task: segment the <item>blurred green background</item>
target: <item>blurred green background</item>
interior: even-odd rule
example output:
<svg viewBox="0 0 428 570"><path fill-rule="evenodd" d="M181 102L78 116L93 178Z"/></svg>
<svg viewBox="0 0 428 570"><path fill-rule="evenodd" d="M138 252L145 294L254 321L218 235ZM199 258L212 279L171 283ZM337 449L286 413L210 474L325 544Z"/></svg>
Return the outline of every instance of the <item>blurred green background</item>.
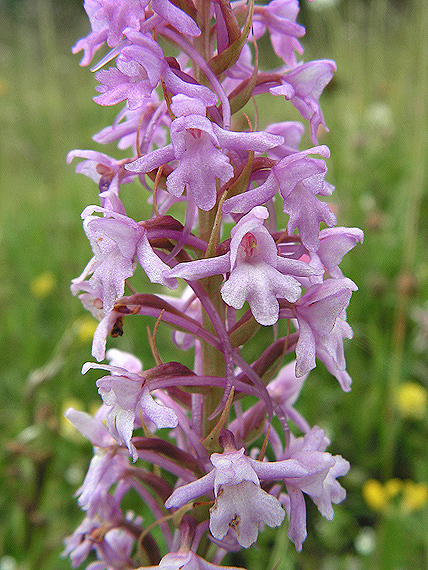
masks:
<svg viewBox="0 0 428 570"><path fill-rule="evenodd" d="M401 2L349 0L316 0L303 4L300 21L306 25L305 59L335 58L339 70L321 98L329 133L320 140L331 148L328 180L337 186L332 201L341 225L363 227L366 242L345 257L342 270L359 285L347 314L356 336L347 346L348 369L354 381L352 392L345 395L321 365L308 378L297 407L310 423L323 427L332 441L331 452L343 454L353 466L343 483L349 493L346 501L335 509L335 521L327 522L308 504L308 539L298 556L286 537L286 524L280 531L260 533L258 546L228 563L270 570L417 570L428 568L428 454L427 450L428 326L428 205L427 201L428 115L428 3L424 0ZM64 162L69 149L96 147L90 136L111 122L118 109L98 107L93 101L95 81L87 69L79 68L80 55L72 56L69 48L90 29L79 1L58 0L0 1L0 334L1 338L0 423L0 570L59 570L70 568L69 561L60 558L63 537L71 533L83 517L72 496L83 479L92 448L62 420L64 409L70 405L89 411L98 401L93 375L80 376L81 363L90 359L90 339L94 324L69 291L70 280L80 274L91 254L78 214L87 204L98 203L95 185ZM276 100L274 106L261 106L261 122L287 120L290 106ZM117 347L142 350L131 334ZM135 186L134 194L144 206L146 195ZM115 148L97 148L119 157ZM143 362L151 366L150 355Z"/></svg>

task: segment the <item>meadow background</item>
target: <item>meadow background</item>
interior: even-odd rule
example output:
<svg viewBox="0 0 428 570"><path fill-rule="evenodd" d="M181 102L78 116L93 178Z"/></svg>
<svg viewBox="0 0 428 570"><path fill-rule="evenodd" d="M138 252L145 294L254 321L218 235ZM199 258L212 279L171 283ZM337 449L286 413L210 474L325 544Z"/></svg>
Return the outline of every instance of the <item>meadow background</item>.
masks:
<svg viewBox="0 0 428 570"><path fill-rule="evenodd" d="M332 441L331 451L347 457L353 468L343 481L349 496L336 510L334 522L324 521L314 509L308 508L308 539L298 556L286 537L286 524L278 531L260 533L258 546L228 562L255 570L420 570L428 568L428 432L427 409L428 369L428 143L428 3L424 0L391 1L385 0L314 0L313 4L303 3L300 21L306 25L305 60L331 58L339 64L337 74L322 96L322 109L331 132L321 140L331 148L328 180L337 186L332 200L341 225L362 227L366 241L345 257L342 270L360 286L347 312L356 337L347 346L348 369L354 381L352 392L345 395L321 365L310 374L297 408L310 422L324 427ZM79 1L69 0L0 0L0 551L0 570L61 570L70 568L69 561L60 558L63 537L72 532L82 518L73 495L85 475L92 448L63 419L63 411L70 405L89 411L99 402L93 375L80 376L81 363L90 359L90 339L94 324L69 291L70 280L80 274L91 254L78 214L97 198L95 185L64 162L69 149L96 148L90 136L111 122L118 109L102 108L93 103L95 80L69 50L76 40L88 32L88 23ZM290 119L289 106L275 98L275 106L260 105L261 123ZM115 344L128 351L146 346L144 327ZM135 188L142 201L136 206L144 208L146 194ZM145 366L152 366L151 355L142 355ZM98 149L119 156L115 147Z"/></svg>

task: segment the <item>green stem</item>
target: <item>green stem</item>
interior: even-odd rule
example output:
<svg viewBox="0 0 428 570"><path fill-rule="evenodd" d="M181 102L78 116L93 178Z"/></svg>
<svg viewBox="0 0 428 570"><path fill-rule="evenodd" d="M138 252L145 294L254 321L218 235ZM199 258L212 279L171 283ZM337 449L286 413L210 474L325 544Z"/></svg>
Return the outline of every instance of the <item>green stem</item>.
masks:
<svg viewBox="0 0 428 570"><path fill-rule="evenodd" d="M392 335L391 362L386 402L385 401L382 441L382 462L385 480L393 475L395 447L399 422L395 412L395 398L402 376L403 360L406 336L407 315L412 287L418 235L418 223L421 200L425 185L425 173L426 147L428 140L428 126L427 122L428 102L426 87L428 80L428 44L425 40L426 31L428 24L428 5L424 2L419 5L415 17L416 36L413 40L415 44L421 46L416 58L412 75L416 80L416 84L411 125L410 131L404 139L410 142L411 148L407 150L411 172L406 189L407 201L402 234L404 238L402 263L397 290L397 300L394 325Z"/></svg>
<svg viewBox="0 0 428 570"><path fill-rule="evenodd" d="M225 376L225 362L223 353L207 343L202 341L201 345L204 369L204 374L215 376ZM220 286L222 282L221 276L214 276L202 279L201 284L210 298L221 318L224 320L225 314L223 301L220 294ZM222 390L218 388L211 388L205 399L204 422L204 437L209 433L214 424L206 419L215 410L219 403L223 394ZM216 207L207 212L199 210L199 237L209 243L216 216ZM207 314L203 310L203 325L205 329L214 334L217 334Z"/></svg>
<svg viewBox="0 0 428 570"><path fill-rule="evenodd" d="M195 38L194 45L203 58L207 61L211 60L210 30L210 2L206 0L196 0L196 6L198 14L198 23L201 33L199 37ZM195 78L202 84L206 84L207 80L200 68L196 66L195 71Z"/></svg>

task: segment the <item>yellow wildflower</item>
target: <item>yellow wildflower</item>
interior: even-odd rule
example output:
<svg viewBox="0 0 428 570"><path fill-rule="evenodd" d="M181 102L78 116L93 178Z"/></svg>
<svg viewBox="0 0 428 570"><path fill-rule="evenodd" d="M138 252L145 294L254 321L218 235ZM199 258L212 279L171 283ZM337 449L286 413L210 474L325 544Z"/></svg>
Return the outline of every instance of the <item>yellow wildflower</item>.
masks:
<svg viewBox="0 0 428 570"><path fill-rule="evenodd" d="M388 501L388 497L384 487L378 480L372 479L368 479L364 484L362 490L363 497L367 505L374 510L380 511L384 510L387 505Z"/></svg>
<svg viewBox="0 0 428 570"><path fill-rule="evenodd" d="M54 274L50 271L44 271L37 276L31 281L30 286L31 293L38 298L44 298L51 294L54 289L56 285L56 279Z"/></svg>
<svg viewBox="0 0 428 570"><path fill-rule="evenodd" d="M92 340L93 336L98 325L98 321L97 321L91 317L83 317L75 322L77 332L77 336L80 341L85 342Z"/></svg>
<svg viewBox="0 0 428 570"><path fill-rule="evenodd" d="M418 510L423 509L427 505L428 499L428 485L425 483L415 483L411 481L405 481L403 489L403 501L402 506L405 511L409 512Z"/></svg>
<svg viewBox="0 0 428 570"><path fill-rule="evenodd" d="M406 417L417 419L423 418L427 410L427 389L415 382L408 381L402 384L397 391L396 400L398 408L402 415Z"/></svg>
<svg viewBox="0 0 428 570"><path fill-rule="evenodd" d="M401 490L402 492L403 486L403 481L397 478L394 478L389 480L385 483L384 487L386 494L389 499L396 497Z"/></svg>

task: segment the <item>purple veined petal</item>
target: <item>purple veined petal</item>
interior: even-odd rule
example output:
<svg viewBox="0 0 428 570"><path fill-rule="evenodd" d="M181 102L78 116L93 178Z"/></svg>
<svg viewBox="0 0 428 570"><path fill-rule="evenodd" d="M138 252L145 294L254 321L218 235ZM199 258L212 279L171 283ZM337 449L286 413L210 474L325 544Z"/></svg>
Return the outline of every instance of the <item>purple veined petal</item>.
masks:
<svg viewBox="0 0 428 570"><path fill-rule="evenodd" d="M250 458L249 457L249 462L259 478L265 480L279 480L297 478L295 479L306 477L311 473L307 466L303 465L301 462L294 458L271 462L260 461Z"/></svg>
<svg viewBox="0 0 428 570"><path fill-rule="evenodd" d="M245 449L242 448L238 450L226 451L222 453L215 453L211 455L211 462L215 468L214 494L217 497L222 486L227 485L236 485L244 481L250 481L259 487L259 480L248 458L245 454Z"/></svg>
<svg viewBox="0 0 428 570"><path fill-rule="evenodd" d="M345 370L346 366L343 347L343 342L344 338L351 339L353 338L353 331L349 324L341 318L337 318L331 334L325 336L322 343L328 353L332 356L334 364L335 364L338 370Z"/></svg>
<svg viewBox="0 0 428 570"><path fill-rule="evenodd" d="M285 83L281 84L281 85L270 88L269 91L272 95L276 96L279 95L284 95L287 100L291 100L295 95L295 91L292 85Z"/></svg>
<svg viewBox="0 0 428 570"><path fill-rule="evenodd" d="M103 448L106 447L111 446L114 442L108 430L104 424L97 419L84 412L76 410L72 408L68 408L64 415L79 431L85 437L95 446Z"/></svg>
<svg viewBox="0 0 428 570"><path fill-rule="evenodd" d="M87 38L83 38L77 41L71 50L73 54L75 54L84 49L84 55L80 63L81 66L86 66L90 64L95 53L103 44L106 40L108 35L107 30L100 30L100 31L90 34Z"/></svg>
<svg viewBox="0 0 428 570"><path fill-rule="evenodd" d="M283 79L284 83L282 85L271 88L270 91L273 95L284 95L286 99L290 100L304 118L310 120L312 139L316 145L317 139L317 131L320 124L326 128L324 120L318 100L325 86L328 84L336 70L336 66L334 62L329 60L318 60L299 65L286 74Z"/></svg>
<svg viewBox="0 0 428 570"><path fill-rule="evenodd" d="M267 126L265 131L273 134L282 136L284 140L282 144L267 151L269 157L279 161L289 155L299 152L299 146L304 133L304 128L303 123L287 121L288 122L276 123Z"/></svg>
<svg viewBox="0 0 428 570"><path fill-rule="evenodd" d="M307 321L316 335L321 338L324 337L332 332L337 319L341 317L344 309L348 306L352 293L353 289L349 287L346 279L340 280L327 280L320 284L313 285L298 301L296 305L296 315L299 321L302 319ZM331 282L339 282L337 287L331 287ZM318 287L318 291L313 290ZM320 292L323 296L319 297ZM342 332L341 330L336 332Z"/></svg>
<svg viewBox="0 0 428 570"><path fill-rule="evenodd" d="M230 254L231 274L220 290L222 297L225 302L236 309L241 309L246 299L249 303L252 313L257 322L264 325L272 325L278 320L279 312L279 304L277 298L284 298L291 302L295 302L301 294L301 287L297 280L290 275L285 275L276 269L279 258L276 245L271 235L263 224L269 213L266 207L259 206L254 208L240 220L231 231ZM310 269L309 274L314 270Z"/></svg>
<svg viewBox="0 0 428 570"><path fill-rule="evenodd" d="M236 268L231 274L227 282L223 284L221 291L223 301L230 306L236 309L241 309L243 306L247 298L248 290L252 284L251 283L252 276L250 273L251 269L241 266Z"/></svg>
<svg viewBox="0 0 428 570"><path fill-rule="evenodd" d="M328 279L321 284L318 284L310 288L298 303L303 305L307 304L311 304L328 299L332 299L336 295L342 293L347 289L351 292L359 290L357 286L350 278L344 278L342 279ZM347 300L343 299L338 303L344 303L339 311L346 307L349 301L349 296Z"/></svg>
<svg viewBox="0 0 428 570"><path fill-rule="evenodd" d="M206 119L206 109L207 105L203 101L203 100L197 97L196 98L192 98L183 94L177 94L172 97L171 108L173 114L177 117L185 117L193 115L198 115Z"/></svg>
<svg viewBox="0 0 428 570"><path fill-rule="evenodd" d="M303 184L310 191L315 194L322 193L325 184L324 179L327 169L324 160L309 157L308 155L319 155L326 159L331 155L328 147L324 145L320 145L309 149L286 156L272 168L273 172L277 178L279 185L281 194L284 200L290 195L299 183Z"/></svg>
<svg viewBox="0 0 428 570"><path fill-rule="evenodd" d="M167 68L167 63L160 47L151 37L132 30L126 30L127 39L124 39L124 44L121 48L116 61L116 68L112 67L97 72L96 79L101 83L96 90L103 94L93 98L98 103L104 105L112 105L128 98L128 106L130 110L138 109L148 100L152 99L153 90L159 84L162 72Z"/></svg>
<svg viewBox="0 0 428 570"><path fill-rule="evenodd" d="M108 371L111 375L118 376L122 376L126 374L132 375L132 379L139 380L139 374L133 374L126 369L115 365L106 364L104 363L87 362L83 364L81 372L82 375L86 374L90 369L95 369Z"/></svg>
<svg viewBox="0 0 428 570"><path fill-rule="evenodd" d="M147 67L147 72L153 83L157 85L159 73L165 68L166 64L163 51L159 44L154 40L150 34L128 29L124 31L126 38L129 40L122 50L122 53L131 55L135 53L135 60L145 67ZM149 75L153 73L155 74L153 76Z"/></svg>
<svg viewBox="0 0 428 570"><path fill-rule="evenodd" d="M223 274L230 271L230 253L223 254L225 255L216 257L197 260L178 264L173 268L165 272L166 276L178 277L192 281L201 279L208 276Z"/></svg>
<svg viewBox="0 0 428 570"><path fill-rule="evenodd" d="M195 82L187 81L182 77L180 75L178 71L174 72L174 70L168 67L164 72L162 77L168 90L174 95L183 94L191 98L199 99L208 107L215 105L217 102L217 95L207 87Z"/></svg>
<svg viewBox="0 0 428 570"><path fill-rule="evenodd" d="M299 451L319 451L324 452L330 444L330 440L326 436L324 430L317 426L314 426L309 433L304 436L300 438L295 439L290 446L291 447L290 452L292 454Z"/></svg>
<svg viewBox="0 0 428 570"><path fill-rule="evenodd" d="M228 199L223 203L222 208L223 213L246 213L255 207L259 206L267 202L274 197L279 189L279 185L277 180L273 173L270 173L265 183L258 187Z"/></svg>
<svg viewBox="0 0 428 570"><path fill-rule="evenodd" d="M296 348L297 361L296 366L296 375L300 376L315 366L315 353L319 347L328 353L333 357L333 363L337 369L337 362L344 366L342 342L344 337L351 336L352 332L348 324L341 325L344 312L356 287L350 279L329 279L319 284L314 285L296 302L295 311L299 326L299 338ZM346 382L347 378L342 378Z"/></svg>
<svg viewBox="0 0 428 570"><path fill-rule="evenodd" d="M282 33L277 33L276 31L272 31L271 36L272 47L277 55L282 58L287 65L292 66L296 65L296 58L294 52L296 50L299 54L303 54L304 49L300 43L296 38L291 35L287 35Z"/></svg>
<svg viewBox="0 0 428 570"><path fill-rule="evenodd" d="M94 517L96 513L108 506L108 503L114 502L114 499L108 492L114 484L118 483L125 473L129 468L129 462L127 457L115 445L110 448L105 449L99 448L95 448L95 453L91 461L87 474L83 483L76 493L79 497L78 502L82 509L87 510L87 517Z"/></svg>
<svg viewBox="0 0 428 570"><path fill-rule="evenodd" d="M103 309L105 313L112 309L117 298L123 297L124 292L125 280L134 274L132 259L128 259L122 256L118 250L108 253L94 272L89 282L95 289L99 285L102 290Z"/></svg>
<svg viewBox="0 0 428 570"><path fill-rule="evenodd" d="M256 321L265 326L273 325L278 319L279 309L277 297L283 297L294 303L300 295L301 291L299 283L291 276L283 275L267 264L258 264L242 263L232 271L229 278L222 286L221 293L223 300L229 305L237 309L241 309L246 299Z"/></svg>
<svg viewBox="0 0 428 570"><path fill-rule="evenodd" d="M67 154L66 160L67 164L70 164L74 158L82 158L93 161L95 163L100 163L108 165L113 166L118 162L111 157L103 153L97 151L78 149L74 149Z"/></svg>
<svg viewBox="0 0 428 570"><path fill-rule="evenodd" d="M323 487L325 479L330 469L334 466L335 462L330 453L314 450L303 450L293 453L294 458L308 469L308 475L298 478L286 478L286 483L296 486L303 492L307 494L311 497L321 497L323 492Z"/></svg>
<svg viewBox="0 0 428 570"><path fill-rule="evenodd" d="M130 0L123 0L120 2L114 2L107 0L85 0L84 7L88 15L91 24L92 32L85 37L78 41L72 49L73 54L84 49L84 56L80 65L88 65L91 61L94 54L102 45L106 41L110 48L118 45L122 39L125 29L129 28L139 30L141 22L145 17L145 11L148 1Z"/></svg>
<svg viewBox="0 0 428 570"><path fill-rule="evenodd" d="M134 172L149 172L165 164L170 161L175 159L175 153L172 144L169 144L164 147L153 151L148 154L137 159L125 165L125 169Z"/></svg>
<svg viewBox="0 0 428 570"><path fill-rule="evenodd" d="M298 66L285 75L285 80L296 89L296 94L303 98L310 96L318 100L325 87L331 79L336 69L336 65L334 61L330 60L314 60Z"/></svg>
<svg viewBox="0 0 428 570"><path fill-rule="evenodd" d="M141 374L143 369L142 362L136 357L133 354L114 348L107 350L106 357L109 362L111 366L115 366L119 368L123 368L132 373Z"/></svg>
<svg viewBox="0 0 428 570"><path fill-rule="evenodd" d="M131 410L120 409L116 406L113 407L114 413L107 415L107 425L111 434L113 435L118 443L126 445L134 463L138 458L138 453L131 440L134 426L135 413Z"/></svg>
<svg viewBox="0 0 428 570"><path fill-rule="evenodd" d="M91 353L94 358L99 362L104 359L105 353L106 343L106 339L120 315L116 312L112 310L106 314L104 318L100 321L94 334Z"/></svg>
<svg viewBox="0 0 428 570"><path fill-rule="evenodd" d="M141 394L141 390L144 379L141 377L131 378L125 370L123 370L123 376L117 374L105 376L96 381L99 393L102 397L104 403L108 406L116 406L124 410L130 410L134 412ZM134 418L132 416L132 426Z"/></svg>
<svg viewBox="0 0 428 570"><path fill-rule="evenodd" d="M340 456L334 456L324 451L329 444L323 430L316 426L302 438L292 439L286 451L289 456L293 457L300 463L308 469L308 475L298 478L284 480L289 494L293 488L308 494L318 507L322 515L330 520L333 516L332 503L340 502L345 496L345 491L335 479L340 476L345 475L349 469L349 463ZM290 526L292 515L289 504L286 509L290 512Z"/></svg>
<svg viewBox="0 0 428 570"><path fill-rule="evenodd" d="M152 10L163 18L180 32L185 35L194 37L198 37L201 32L194 20L171 2L167 0L151 0Z"/></svg>
<svg viewBox="0 0 428 570"><path fill-rule="evenodd" d="M143 227L132 220L132 219L121 216L122 219L115 219L112 217L88 217L85 221L85 230L90 229L89 237L93 233L97 235L97 242L102 243L100 236L113 240L118 248L121 255L128 259L132 259L135 254L135 250L136 244L143 238L145 231Z"/></svg>
<svg viewBox="0 0 428 570"><path fill-rule="evenodd" d="M318 275L323 275L324 271L322 268L317 268L310 265L302 261L290 258L286 258L278 256L277 264L276 266L277 270L283 273L289 274L296 277L306 277Z"/></svg>
<svg viewBox="0 0 428 570"><path fill-rule="evenodd" d="M349 472L350 466L349 462L340 456L337 455L332 458L335 460L335 464L331 468L324 482L322 495L319 497L312 497L313 502L316 504L319 511L327 520L332 520L334 515L332 503L337 504L343 501L346 497L346 491L335 478L346 475Z"/></svg>
<svg viewBox="0 0 428 570"><path fill-rule="evenodd" d="M112 373L96 381L96 385L105 405L108 406L107 423L110 434L121 444L125 444L134 460L138 459L138 452L131 440L135 422L139 415L140 410L160 429L164 427L176 427L178 423L177 416L173 410L162 404L157 403L150 394L150 390L142 375L129 372L125 369L104 364L86 363L82 370L83 374L90 368L106 369Z"/></svg>
<svg viewBox="0 0 428 570"><path fill-rule="evenodd" d="M140 22L145 19L145 15L144 10L148 3L147 0L122 0L120 3L101 0L100 4L104 7L104 15L108 21L109 37L108 35L107 42L110 47L114 47L122 38L124 31L129 28L138 30L140 26ZM101 17L96 13L95 18Z"/></svg>
<svg viewBox="0 0 428 570"><path fill-rule="evenodd" d="M191 501L193 501L201 496L212 492L214 484L215 470L213 470L201 478L186 485L177 488L167 500L165 503L165 508L178 508Z"/></svg>
<svg viewBox="0 0 428 570"><path fill-rule="evenodd" d="M303 385L307 377L307 375L298 378L295 374L295 360L282 367L277 375L266 387L272 399L280 405L292 406L297 400Z"/></svg>
<svg viewBox="0 0 428 570"><path fill-rule="evenodd" d="M194 138L186 132L186 149L180 158L178 165L168 177L167 182L167 191L176 196L180 196L185 189L190 193L196 205L201 209L208 211L214 207L217 196L216 181L218 177L223 183L232 178L234 172L227 156L214 146L208 135L202 132L200 137Z"/></svg>
<svg viewBox="0 0 428 570"><path fill-rule="evenodd" d="M96 78L99 84L95 89L101 93L93 98L96 103L103 106L112 106L128 99L129 110L134 110L138 108L151 96L152 88L144 76L141 76L140 81L131 81L129 76L123 73L119 69L113 68L106 70L102 70L96 73Z"/></svg>
<svg viewBox="0 0 428 570"><path fill-rule="evenodd" d="M151 247L146 234L144 234L142 238L138 243L136 253L138 261L146 273L149 279L153 283L159 283L171 289L174 289L178 287L178 281L174 278L166 277L165 273L169 268L156 254Z"/></svg>
<svg viewBox="0 0 428 570"><path fill-rule="evenodd" d="M335 363L333 358L323 346L317 346L317 356L323 363L331 374L335 376L344 392L348 392L351 390L352 380L351 376L344 369L340 370Z"/></svg>
<svg viewBox="0 0 428 570"><path fill-rule="evenodd" d="M292 234L298 227L302 242L309 251L316 251L319 247L319 226L321 222L325 222L329 226L336 224L336 218L327 204L318 200L311 191L307 190L302 184L298 184L288 197L284 200L283 207L284 212L290 216L287 226L288 233Z"/></svg>
<svg viewBox="0 0 428 570"><path fill-rule="evenodd" d="M316 351L316 346L315 337L308 323L303 318L299 318L299 336L296 347L296 365L295 372L297 377L300 377L316 367L315 357Z"/></svg>
<svg viewBox="0 0 428 570"><path fill-rule="evenodd" d="M358 228L349 228L337 227L335 228L329 228L321 230L319 234L320 243L317 254L326 268L330 269L338 266L345 254L351 250L357 243L363 243L364 233Z"/></svg>
<svg viewBox="0 0 428 570"><path fill-rule="evenodd" d="M178 418L174 411L163 404L156 402L150 393L149 388L146 383L143 388L141 399L140 401L142 409L149 419L155 424L158 429L167 428L175 428L178 424Z"/></svg>
<svg viewBox="0 0 428 570"><path fill-rule="evenodd" d="M218 138L220 145L232 150L245 150L263 152L282 144L284 140L282 136L271 134L265 131L255 132L240 132L224 130L213 122L213 129Z"/></svg>
<svg viewBox="0 0 428 570"><path fill-rule="evenodd" d="M306 525L306 508L303 493L297 488L291 485L287 485L287 491L290 502L289 505L289 516L290 520L289 525L288 536L295 545L297 552L302 551L302 545L307 536Z"/></svg>
<svg viewBox="0 0 428 570"><path fill-rule="evenodd" d="M241 546L247 548L257 540L260 523L264 523L271 527L279 526L283 521L285 513L278 500L251 481L245 480L239 484L230 486L226 485L221 488L214 505L210 510L210 530L214 537L218 539L224 538L231 526L235 529L238 541Z"/></svg>
<svg viewBox="0 0 428 570"><path fill-rule="evenodd" d="M268 29L270 33L272 46L277 56L283 59L287 66L295 67L296 63L295 50L299 53L303 53L303 48L297 39L305 34L305 28L295 22L299 9L297 0L275 0L263 6L257 6L255 12L253 25L255 37L258 38Z"/></svg>

